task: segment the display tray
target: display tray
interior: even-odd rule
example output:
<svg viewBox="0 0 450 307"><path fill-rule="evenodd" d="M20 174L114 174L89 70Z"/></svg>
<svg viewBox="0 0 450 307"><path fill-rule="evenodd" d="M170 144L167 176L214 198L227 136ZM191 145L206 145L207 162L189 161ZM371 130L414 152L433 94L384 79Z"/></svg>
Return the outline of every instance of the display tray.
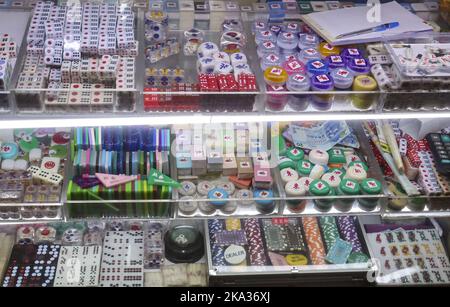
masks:
<svg viewBox="0 0 450 307"><path fill-rule="evenodd" d="M230 218L225 220L211 219L205 222L205 226L209 234L207 238L207 250L209 270L209 275L220 277L242 275L249 276L298 274L301 276L305 274L338 273L359 273L371 271L371 265L359 225L356 219L347 216L339 217L339 221L333 217L321 217L321 225L319 230L319 220L314 217L292 218L262 218L236 219ZM318 257L318 249L323 249L323 254L334 241L323 241L323 221L333 219L335 227L341 229L341 226L337 226L343 219L351 219L356 222L352 231L359 242L358 253L366 255L360 263L334 264L327 264L323 258L325 254ZM283 245L287 237L282 236L283 239L276 239L274 229L286 229L282 227L290 227L288 248L293 248L294 244L300 244L291 251L275 251L275 245ZM313 223L315 231L309 232L310 228L305 232L306 223ZM308 237L317 230L318 238L313 239ZM265 232L270 230L266 227L272 227L271 233ZM268 245L273 245L270 253ZM288 260L298 262L289 264ZM236 227L236 222L240 227Z"/></svg>
<svg viewBox="0 0 450 307"><path fill-rule="evenodd" d="M279 215L280 209L284 201L279 192L278 182L274 182L272 187L273 197L267 198L263 198L266 200L272 200L275 204L274 209L269 212L259 211L255 202L262 200L262 198L249 197L246 201L247 204L242 203L242 200L231 196L226 202L225 207L230 203L235 203L237 207L235 211L231 213L227 213L220 209L214 209L212 213L208 214L202 212L200 208L197 208L194 213L190 214L183 213L179 208L180 203L184 202L184 200L180 198L178 191L174 191L174 197L177 201L175 205L176 209L176 214L175 218L222 218L231 217L262 216ZM203 206L199 203L207 203L215 200L206 198L196 198L191 202L195 202L199 207ZM227 183L230 181L225 177L219 177L214 180L209 181L214 184ZM236 188L236 192L242 189ZM250 191L254 190L252 187ZM201 179L196 181L202 181Z"/></svg>
<svg viewBox="0 0 450 307"><path fill-rule="evenodd" d="M373 262L377 269L375 274L372 277L372 281L380 285L399 286L411 286L418 285L437 286L450 283L450 267L447 251L441 237L441 229L437 222L426 219L421 219L399 220L395 222L384 223L379 216L367 216L360 219L361 226L367 246L373 258Z"/></svg>
<svg viewBox="0 0 450 307"><path fill-rule="evenodd" d="M383 187L381 193L376 195L356 195L352 197L340 195L328 196L316 196L290 197L286 195L285 188L282 183L280 170L276 168L277 180L280 184L283 199L285 204L280 212L284 215L288 216L305 215L338 215L359 214L363 215L378 214L384 211L387 201L385 193L386 189L383 176L367 140L360 124L356 122L348 122L360 144L360 148L355 151L363 160L368 165L367 178L373 178L379 181ZM349 203L335 204L325 211L319 208L315 205L314 200L328 200L335 199L337 203L341 199ZM377 205L373 208L367 209L360 205L358 199L372 199L378 199ZM293 201L298 200L303 203L298 210L291 210L287 204L289 200ZM354 200L352 203L350 200Z"/></svg>
<svg viewBox="0 0 450 307"><path fill-rule="evenodd" d="M80 90L67 85L45 88L33 85L19 86L16 81L12 83L8 92L14 96L12 107L15 113L37 116L44 114L58 114L64 118L74 114L87 116L91 113L102 113L111 117L118 113L131 113L140 115L145 111L150 114L167 115L189 112L212 114L223 112L242 112L246 113L259 112L295 114L300 111L313 114L341 112L346 114L363 112L367 114L381 111L384 104L386 112L415 111L428 112L448 110L440 94L448 92L447 86L430 86L419 95L416 95L417 86L405 84L405 89L379 88L374 91L352 90L347 91L333 90L328 92L310 91L275 91L267 89L259 61L252 26L255 20L267 19L268 12L241 8L229 10L222 8L218 10L200 11L193 7L189 10L165 7L168 14L168 37L178 38L179 52L151 64L146 58L146 49L150 43L145 39L145 29L147 8L140 3L134 3L133 10L135 14L134 24L135 38L139 45L133 76L134 86L128 86L124 89L111 88L110 86L89 88L86 82L71 82L83 86ZM204 32L204 41L210 40L221 46L219 42L222 31L222 22L227 19L239 20L243 26L242 33L247 41L242 50L247 56L249 65L256 78L256 90L227 91L201 90L190 88L148 85L145 68L156 71L156 78L173 78L171 70L183 70L182 83L191 84L197 82L197 56L186 56L183 51L185 43L184 32L194 27ZM83 98L94 96L103 101L98 103L81 103L77 101L70 103L55 99L46 100L45 96L64 97L76 92ZM18 52L18 65L14 79L20 79L19 75L25 62L26 52ZM327 109L315 107L313 101L314 96L318 100L335 100ZM30 10L17 8L11 11L2 10L3 14L27 14L29 20ZM287 13L285 23L289 22L292 15ZM155 11L162 7L152 7ZM404 103L406 95L409 103ZM25 35L21 34L20 43ZM432 102L424 104L423 100ZM9 15L4 21L11 19ZM360 50L366 50L363 45ZM424 99L418 97L423 95ZM398 105L400 99L402 104Z"/></svg>
<svg viewBox="0 0 450 307"><path fill-rule="evenodd" d="M135 110L137 97L136 82L136 57L139 52L137 17L132 8L125 5L118 9L114 6L105 4L101 7L88 2L82 4L83 10L78 6L69 6L39 2L33 11L26 37L28 43L26 52L22 54L18 62L20 69L17 76L14 95L17 112L30 113L74 113L78 114L96 112L131 112ZM67 14L83 20L83 25L67 21ZM44 30L43 25L51 11L54 17ZM100 31L94 36L90 29L93 25Z"/></svg>

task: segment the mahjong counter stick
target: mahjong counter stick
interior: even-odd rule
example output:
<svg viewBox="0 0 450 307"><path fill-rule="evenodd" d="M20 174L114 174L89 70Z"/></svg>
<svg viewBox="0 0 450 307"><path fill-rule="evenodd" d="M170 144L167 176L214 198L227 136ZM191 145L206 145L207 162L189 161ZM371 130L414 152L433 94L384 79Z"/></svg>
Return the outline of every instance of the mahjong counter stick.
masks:
<svg viewBox="0 0 450 307"><path fill-rule="evenodd" d="M373 142L378 149L398 180L402 187L409 196L420 195L418 190L409 180L406 176L398 171L391 155L383 151L379 143L378 137L376 135L370 127L367 122L363 122L364 126L368 132Z"/></svg>
<svg viewBox="0 0 450 307"><path fill-rule="evenodd" d="M385 138L388 144L395 163L399 172L403 174L404 172L404 166L401 155L400 154L398 146L392 127L387 121L382 121L382 128L384 132Z"/></svg>

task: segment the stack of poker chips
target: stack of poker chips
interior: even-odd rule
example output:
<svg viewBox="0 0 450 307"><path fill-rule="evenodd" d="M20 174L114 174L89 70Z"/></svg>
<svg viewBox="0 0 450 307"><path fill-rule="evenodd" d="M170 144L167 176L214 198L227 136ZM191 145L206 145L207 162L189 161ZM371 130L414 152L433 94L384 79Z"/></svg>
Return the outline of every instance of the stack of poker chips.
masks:
<svg viewBox="0 0 450 307"><path fill-rule="evenodd" d="M209 219L208 222L208 227L211 245L211 250L212 262L214 266L224 266L226 265L224 255L224 247L218 244L216 237L217 233L223 230L224 230L223 220L219 219Z"/></svg>
<svg viewBox="0 0 450 307"><path fill-rule="evenodd" d="M352 251L354 252L363 253L363 248L360 240L359 239L356 224L356 217L352 216L338 216L337 219L337 223L341 234L344 239L352 244Z"/></svg>
<svg viewBox="0 0 450 307"><path fill-rule="evenodd" d="M324 216L319 218L319 223L322 230L323 237L324 241L327 251L329 251L334 245L337 239L340 238L339 230L338 229L335 218L331 216Z"/></svg>
<svg viewBox="0 0 450 307"><path fill-rule="evenodd" d="M266 255L264 249L264 244L262 239L262 235L258 219L252 218L244 220L244 229L249 242L249 254L250 264L254 266L263 266L267 264L267 260Z"/></svg>
<svg viewBox="0 0 450 307"><path fill-rule="evenodd" d="M309 253L312 265L321 265L325 264L325 249L320 232L319 225L316 217L303 217L302 220L303 227L305 234L305 238L309 249Z"/></svg>

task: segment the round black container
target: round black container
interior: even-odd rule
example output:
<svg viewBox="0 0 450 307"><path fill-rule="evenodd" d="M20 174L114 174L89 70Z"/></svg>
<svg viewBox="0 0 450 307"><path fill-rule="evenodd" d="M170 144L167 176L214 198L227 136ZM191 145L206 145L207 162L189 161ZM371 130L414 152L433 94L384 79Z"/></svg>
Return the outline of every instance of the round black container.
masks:
<svg viewBox="0 0 450 307"><path fill-rule="evenodd" d="M187 225L178 225L166 232L164 240L165 240L165 255L168 260L174 263L195 263L203 257L204 253L204 239L202 234L194 227Z"/></svg>

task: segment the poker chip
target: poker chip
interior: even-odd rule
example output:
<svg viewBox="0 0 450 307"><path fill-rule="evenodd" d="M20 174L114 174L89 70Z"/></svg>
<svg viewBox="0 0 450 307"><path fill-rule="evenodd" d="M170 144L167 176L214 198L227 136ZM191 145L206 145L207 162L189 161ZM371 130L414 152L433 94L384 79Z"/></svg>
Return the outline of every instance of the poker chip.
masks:
<svg viewBox="0 0 450 307"><path fill-rule="evenodd" d="M195 213L198 207L197 202L193 201L195 199L191 196L184 196L182 197L181 197L179 202L178 205L179 211L187 215L191 215Z"/></svg>
<svg viewBox="0 0 450 307"><path fill-rule="evenodd" d="M322 240L318 223L316 217L302 217L302 223L305 234L305 238L309 250L309 254L311 261L313 265L321 265L325 264L325 249Z"/></svg>
<svg viewBox="0 0 450 307"><path fill-rule="evenodd" d="M323 216L319 218L320 229L321 228L325 245L328 252L333 247L336 241L340 236L337 224L335 218L331 216Z"/></svg>
<svg viewBox="0 0 450 307"><path fill-rule="evenodd" d="M262 266L266 265L267 261L266 256L264 249L264 245L262 240L262 236L260 226L258 220L253 218L244 220L244 230L246 234L249 244L248 251L249 249L249 254L250 264L253 266Z"/></svg>
<svg viewBox="0 0 450 307"><path fill-rule="evenodd" d="M182 182L181 183L181 188L178 189L179 194L183 196L193 196L196 192L196 187L194 183L189 181L184 181Z"/></svg>
<svg viewBox="0 0 450 307"><path fill-rule="evenodd" d="M325 173L326 169L323 165L317 164L315 164L310 173L309 177L313 179L320 179L324 173Z"/></svg>
<svg viewBox="0 0 450 307"><path fill-rule="evenodd" d="M241 223L240 219L234 218L227 218L225 221L225 227L227 231L236 231L241 230Z"/></svg>
<svg viewBox="0 0 450 307"><path fill-rule="evenodd" d="M352 252L348 258L347 261L347 263L366 263L369 261L369 257L365 254L360 252Z"/></svg>
<svg viewBox="0 0 450 307"><path fill-rule="evenodd" d="M235 185L233 183L229 182L219 182L221 183L217 183L217 188L225 190L229 195L230 195L234 194L235 190Z"/></svg>
<svg viewBox="0 0 450 307"><path fill-rule="evenodd" d="M347 61L347 66L349 71L353 73L356 76L369 74L370 70L370 64L368 60L364 58L358 57L360 58L352 58L351 60ZM370 77L375 83L376 85L376 81L371 77ZM355 78L355 82L356 84L356 80Z"/></svg>
<svg viewBox="0 0 450 307"><path fill-rule="evenodd" d="M352 244L352 251L361 253L363 252L363 248L358 236L358 234L356 226L356 217L352 216L338 216L337 218L337 222L341 236L344 240Z"/></svg>
<svg viewBox="0 0 450 307"><path fill-rule="evenodd" d="M367 172L369 168L368 168L367 164L361 161L353 161L349 163L348 166L349 167L355 166L356 167L360 167L366 171Z"/></svg>
<svg viewBox="0 0 450 307"><path fill-rule="evenodd" d="M225 205L220 208L221 211L225 214L230 214L234 213L237 209L238 206L236 202L234 201L228 201Z"/></svg>
<svg viewBox="0 0 450 307"><path fill-rule="evenodd" d="M61 145L54 145L49 148L49 156L62 159L66 157L68 152L67 146ZM32 151L35 150L34 148ZM31 151L30 154L31 156Z"/></svg>
<svg viewBox="0 0 450 307"><path fill-rule="evenodd" d="M291 182L289 181L294 181L298 180L299 177L298 172L291 168L285 168L280 171L280 175L283 182L284 183Z"/></svg>
<svg viewBox="0 0 450 307"><path fill-rule="evenodd" d="M287 264L293 266L303 266L308 264L308 260L306 256L298 254L289 254L285 256L285 257Z"/></svg>
<svg viewBox="0 0 450 307"><path fill-rule="evenodd" d="M355 180L344 178L340 183L336 193L339 195L357 195L361 192L359 183Z"/></svg>
<svg viewBox="0 0 450 307"><path fill-rule="evenodd" d="M306 63L312 60L314 60L320 58L320 53L314 48L308 48L306 49L302 49L298 55L298 59L304 63Z"/></svg>
<svg viewBox="0 0 450 307"><path fill-rule="evenodd" d="M244 248L241 246L236 245L232 244L225 249L224 254L224 258L227 263L231 265L238 265L242 263L246 260L247 254Z"/></svg>
<svg viewBox="0 0 450 307"><path fill-rule="evenodd" d="M235 194L235 198L239 199L238 200L237 203L240 205L247 206L251 205L254 203L253 198L252 200L253 195L251 191L246 189L240 189L242 190L238 190Z"/></svg>
<svg viewBox="0 0 450 307"><path fill-rule="evenodd" d="M298 162L297 166L297 170L300 176L303 177L308 177L310 174L314 166L314 164L307 160L302 160Z"/></svg>
<svg viewBox="0 0 450 307"><path fill-rule="evenodd" d="M198 207L203 214L207 215L211 215L215 213L216 211L216 207L208 202L209 201L199 201L198 203ZM200 199L207 199L207 196L203 196L205 197L201 197Z"/></svg>
<svg viewBox="0 0 450 307"><path fill-rule="evenodd" d="M302 177L297 181L301 184L305 186L307 194L309 191L309 189L311 182L315 181L312 178L308 177Z"/></svg>
<svg viewBox="0 0 450 307"><path fill-rule="evenodd" d="M288 74L287 73L282 67L278 66L271 66L273 67L268 67L264 72L264 79L268 85L277 86L283 86L286 82L288 78Z"/></svg>
<svg viewBox="0 0 450 307"><path fill-rule="evenodd" d="M253 196L255 199L256 207L260 212L265 213L272 213L275 208L275 203L273 199L273 192L270 190L260 190L258 189L253 192Z"/></svg>
<svg viewBox="0 0 450 307"><path fill-rule="evenodd" d="M337 89L341 89L343 90L348 89L352 86L354 78L354 75L348 70L344 68L338 68L331 71L331 77L332 77L334 81L334 85Z"/></svg>
<svg viewBox="0 0 450 307"><path fill-rule="evenodd" d="M206 196L210 190L216 187L214 184L208 181L200 181L197 186L197 190L198 194L202 196Z"/></svg>
<svg viewBox="0 0 450 307"><path fill-rule="evenodd" d="M32 149L39 148L39 142L36 137L32 136L24 136L18 143L21 150L26 153L29 153Z"/></svg>
<svg viewBox="0 0 450 307"><path fill-rule="evenodd" d="M280 170L284 169L285 168L290 168L294 169L296 168L296 164L292 159L285 157L281 157L278 161L278 166Z"/></svg>
<svg viewBox="0 0 450 307"><path fill-rule="evenodd" d="M331 188L337 188L339 185L341 181L341 179L339 175L335 173L331 172L332 173L327 173L322 176L321 179L322 180L329 184Z"/></svg>
<svg viewBox="0 0 450 307"><path fill-rule="evenodd" d="M312 59L306 63L306 70L309 76L317 75L328 74L329 70L328 65L326 62L319 59Z"/></svg>
<svg viewBox="0 0 450 307"><path fill-rule="evenodd" d="M341 51L341 48L336 46L333 46L326 42L319 43L318 50L323 58L324 58L331 55L339 55Z"/></svg>
<svg viewBox="0 0 450 307"><path fill-rule="evenodd" d="M343 178L345 174L345 170L341 168L333 168L329 170L329 173L332 173L336 175L342 179Z"/></svg>
<svg viewBox="0 0 450 307"><path fill-rule="evenodd" d="M286 183L285 188L286 193L288 197L304 196L306 193L306 188L304 184L303 184L298 180L294 181L291 181Z"/></svg>
<svg viewBox="0 0 450 307"><path fill-rule="evenodd" d="M288 158L295 162L298 161L303 160L304 156L304 151L298 148L294 147L290 148L289 148L286 153L287 158Z"/></svg>
<svg viewBox="0 0 450 307"><path fill-rule="evenodd" d="M363 168L355 166L351 166L350 168L349 166L344 176L344 179L352 179L358 182L360 182L363 180L367 178L367 173Z"/></svg>
<svg viewBox="0 0 450 307"><path fill-rule="evenodd" d="M327 56L325 60L327 63L329 68L333 70L346 67L346 64L344 60L341 56L337 55L329 55L331 56Z"/></svg>
<svg viewBox="0 0 450 307"><path fill-rule="evenodd" d="M54 134L52 138L53 143L55 143L55 145L65 145L69 143L70 141L70 133L64 132L58 132Z"/></svg>
<svg viewBox="0 0 450 307"><path fill-rule="evenodd" d="M0 157L3 159L9 159L13 160L17 158L19 151L19 149L16 143L2 143L4 144L0 144Z"/></svg>
<svg viewBox="0 0 450 307"><path fill-rule="evenodd" d="M366 195L373 195L382 194L382 188L381 184L378 180L371 178L367 178L362 181L360 186L361 186L362 193ZM370 211L374 210L378 204L378 198L362 198L358 199L360 206L364 209Z"/></svg>
<svg viewBox="0 0 450 307"><path fill-rule="evenodd" d="M314 149L310 151L308 155L309 161L314 164L325 165L327 165L329 160L329 156L328 152L322 150L316 149Z"/></svg>
<svg viewBox="0 0 450 307"><path fill-rule="evenodd" d="M298 48L301 50L309 48L315 48L318 46L319 42L319 38L317 35L311 34L303 34L303 33L299 35L299 37Z"/></svg>
<svg viewBox="0 0 450 307"><path fill-rule="evenodd" d="M209 191L207 196L210 201L210 204L217 207L221 207L225 205L229 196L228 192L222 189L218 188L215 188Z"/></svg>

